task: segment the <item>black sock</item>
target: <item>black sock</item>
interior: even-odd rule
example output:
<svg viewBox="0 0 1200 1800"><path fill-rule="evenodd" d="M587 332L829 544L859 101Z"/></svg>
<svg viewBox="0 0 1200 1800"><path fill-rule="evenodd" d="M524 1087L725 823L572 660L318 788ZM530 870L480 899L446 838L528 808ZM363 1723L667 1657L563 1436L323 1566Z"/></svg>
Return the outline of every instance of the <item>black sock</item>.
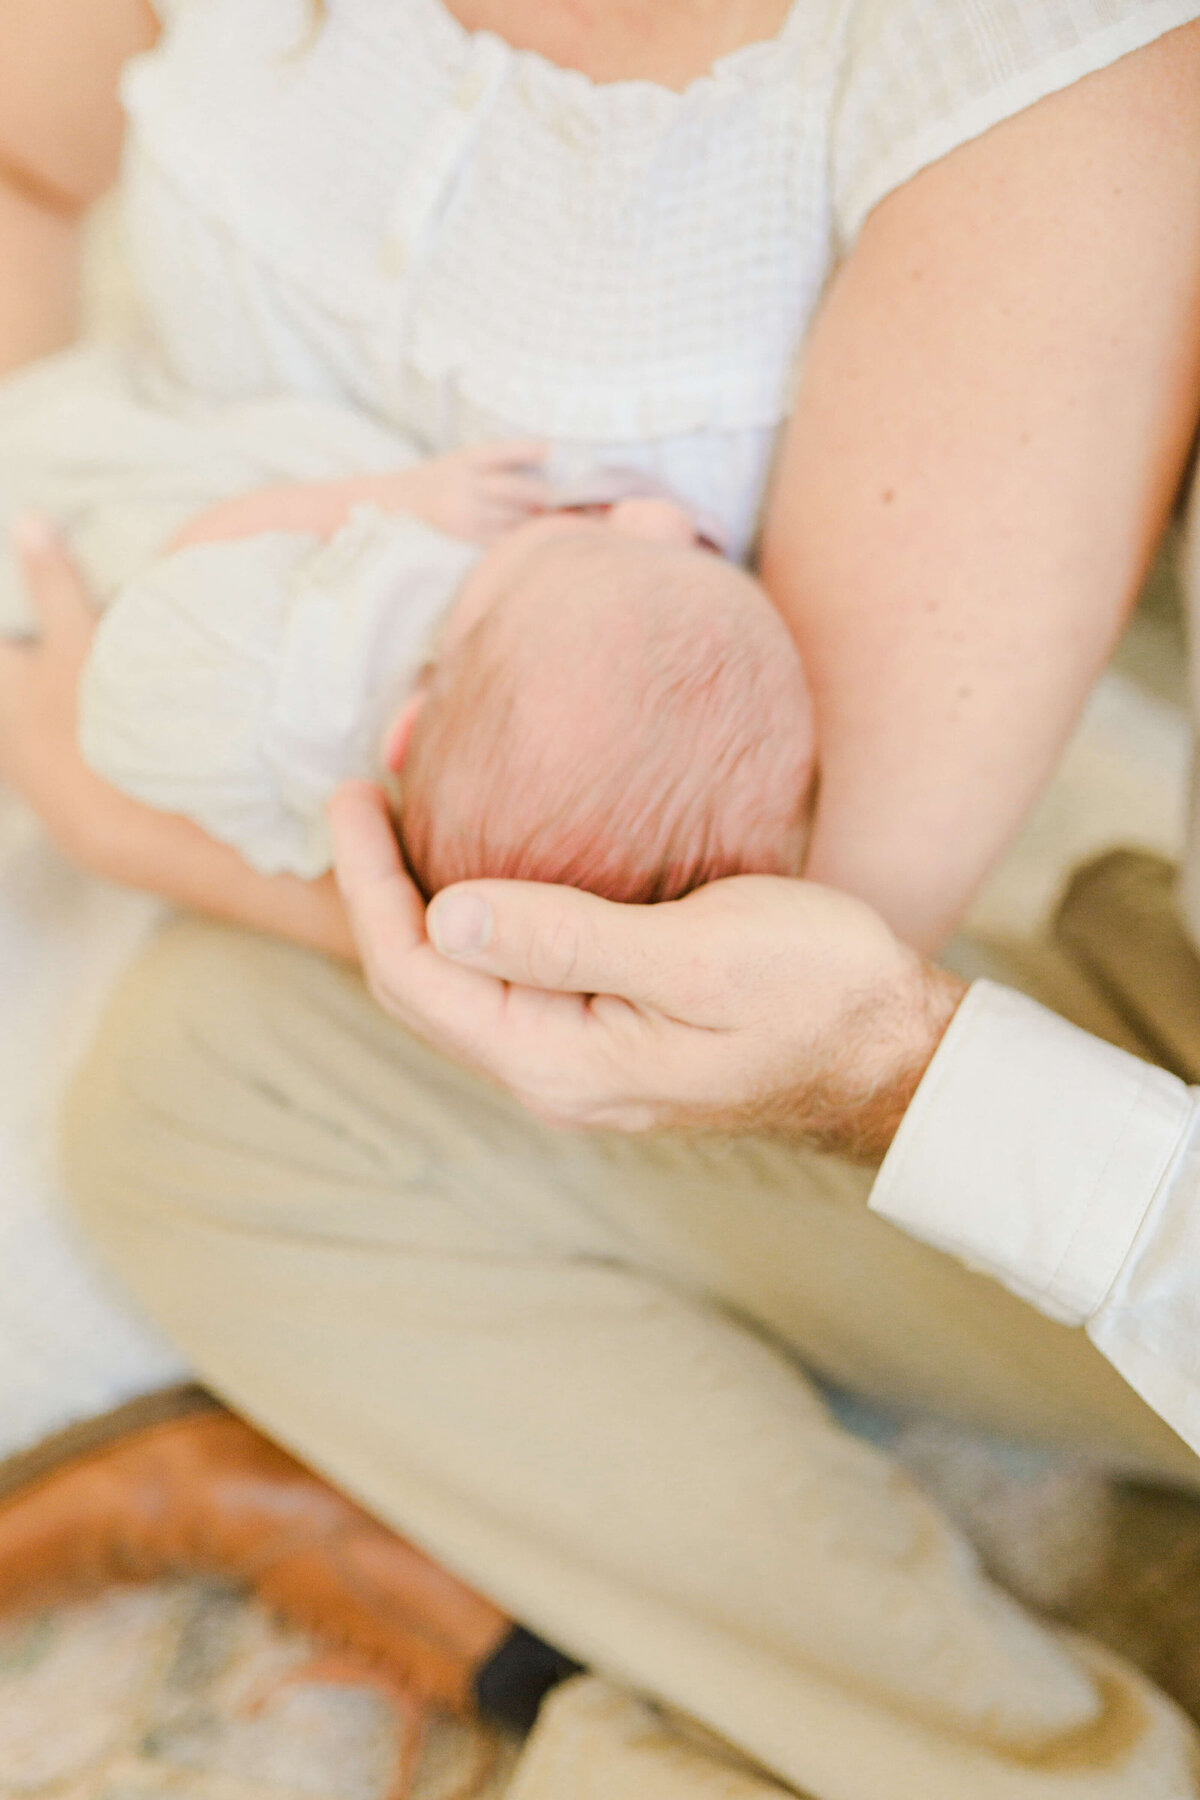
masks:
<svg viewBox="0 0 1200 1800"><path fill-rule="evenodd" d="M481 1714L526 1733L535 1722L542 1700L550 1690L580 1670L581 1665L521 1626L515 1626L491 1657L476 1674L474 1682L475 1695Z"/></svg>

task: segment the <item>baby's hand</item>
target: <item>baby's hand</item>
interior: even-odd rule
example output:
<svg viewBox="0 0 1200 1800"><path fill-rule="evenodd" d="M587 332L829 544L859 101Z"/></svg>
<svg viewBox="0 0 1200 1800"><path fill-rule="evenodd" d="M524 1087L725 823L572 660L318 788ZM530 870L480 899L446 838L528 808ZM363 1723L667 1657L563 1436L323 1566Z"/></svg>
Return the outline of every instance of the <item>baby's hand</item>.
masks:
<svg viewBox="0 0 1200 1800"><path fill-rule="evenodd" d="M546 444L533 438L480 443L431 460L404 471L397 479L397 503L449 535L487 546L504 533L546 509L552 489L543 472Z"/></svg>

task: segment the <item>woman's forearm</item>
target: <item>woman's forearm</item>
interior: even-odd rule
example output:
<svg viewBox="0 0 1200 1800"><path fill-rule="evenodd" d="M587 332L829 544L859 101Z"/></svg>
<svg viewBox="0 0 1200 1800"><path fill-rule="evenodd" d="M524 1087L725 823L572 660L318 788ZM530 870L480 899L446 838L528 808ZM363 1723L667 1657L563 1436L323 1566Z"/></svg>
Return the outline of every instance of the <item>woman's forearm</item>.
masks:
<svg viewBox="0 0 1200 1800"><path fill-rule="evenodd" d="M252 869L234 849L215 840L188 819L152 809L118 792L89 772L72 778L76 791L69 818L46 820L63 849L80 865L109 880L158 895L176 905L285 939L331 955L355 961L356 954L340 895L332 876L308 882L291 875L265 876Z"/></svg>
<svg viewBox="0 0 1200 1800"><path fill-rule="evenodd" d="M84 581L52 530L28 520L15 539L29 593L41 624L33 639L0 640L0 780L24 799L65 853L82 867L105 878L158 895L174 903L345 958L355 955L342 904L332 878L309 883L290 875L268 876L255 872L233 848L213 838L187 818L151 808L110 785L84 761L79 745L77 718L80 677L95 638L95 613Z"/></svg>
<svg viewBox="0 0 1200 1800"><path fill-rule="evenodd" d="M1178 483L1195 423L1200 370L1200 192L1200 29L1188 27L1032 108L927 170L877 208L831 291L808 348L795 417L783 450L764 543L763 574L801 641L816 698L823 778L807 873L865 897L911 942L930 948L943 939L1044 783L1134 597Z"/></svg>

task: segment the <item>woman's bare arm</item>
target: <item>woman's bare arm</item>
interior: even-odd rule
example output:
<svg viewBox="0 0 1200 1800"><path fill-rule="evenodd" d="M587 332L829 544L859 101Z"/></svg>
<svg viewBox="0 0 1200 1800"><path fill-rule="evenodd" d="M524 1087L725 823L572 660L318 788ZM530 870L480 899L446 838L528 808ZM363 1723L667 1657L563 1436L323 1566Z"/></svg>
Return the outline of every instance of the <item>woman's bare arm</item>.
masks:
<svg viewBox="0 0 1200 1800"><path fill-rule="evenodd" d="M285 939L348 960L357 958L343 902L331 874L311 882L290 874L267 876L255 871L233 848L215 840L189 819L150 808L110 787L83 765L73 742L64 745L54 802L43 811L43 821L69 857L80 866L110 881L157 895L178 906Z"/></svg>
<svg viewBox="0 0 1200 1800"><path fill-rule="evenodd" d="M807 873L870 900L908 941L927 948L942 941L1044 782L1133 600L1179 482L1198 411L1200 349L1200 26L1188 26L995 128L916 177L878 206L832 287L812 336L771 502L762 563L768 587L797 629L815 691L822 753L822 787Z"/></svg>
<svg viewBox="0 0 1200 1800"><path fill-rule="evenodd" d="M111 185L117 172L123 124L116 86L122 63L154 43L158 28L147 0L0 0L0 374L69 341L75 330L78 298L80 221L85 210Z"/></svg>
<svg viewBox="0 0 1200 1800"><path fill-rule="evenodd" d="M110 880L162 896L174 903L347 958L355 955L344 908L332 878L309 882L290 875L265 876L252 869L234 849L212 838L190 820L148 807L111 787L86 766L79 753L75 723L79 677L95 630L95 613L76 569L48 529L26 524L20 544L28 587L42 626L37 640L0 641L0 780L24 797L61 848L79 865Z"/></svg>
<svg viewBox="0 0 1200 1800"><path fill-rule="evenodd" d="M146 0L0 0L0 374L69 341L74 332L78 294L80 219L116 178L123 126L116 85L123 62L154 44L158 26ZM73 691L68 695L62 674L74 659L73 680L91 619L85 603L72 615L60 571L53 669L43 663L39 681L29 684L31 658L41 655L42 646L6 646L0 652L11 683L0 740L6 775L24 788L69 852L96 871L187 905L343 955L353 954L342 906L331 879L316 883L257 875L233 852L184 819L152 812L110 789L82 765L75 748Z"/></svg>

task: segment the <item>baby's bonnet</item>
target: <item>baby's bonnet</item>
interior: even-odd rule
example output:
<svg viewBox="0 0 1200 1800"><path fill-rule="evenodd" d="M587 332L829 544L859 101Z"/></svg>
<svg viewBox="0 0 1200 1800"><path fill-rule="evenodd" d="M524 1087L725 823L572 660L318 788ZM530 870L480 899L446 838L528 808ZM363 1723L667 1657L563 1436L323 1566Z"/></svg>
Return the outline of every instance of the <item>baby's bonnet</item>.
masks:
<svg viewBox="0 0 1200 1800"><path fill-rule="evenodd" d="M105 780L156 809L187 816L262 872L316 878L332 865L325 806L340 781L378 774L381 734L428 658L434 629L481 553L412 517L361 507L327 544L303 533L274 532L246 541L197 546L164 558L119 595L99 625L80 691L79 741L86 761Z"/></svg>

